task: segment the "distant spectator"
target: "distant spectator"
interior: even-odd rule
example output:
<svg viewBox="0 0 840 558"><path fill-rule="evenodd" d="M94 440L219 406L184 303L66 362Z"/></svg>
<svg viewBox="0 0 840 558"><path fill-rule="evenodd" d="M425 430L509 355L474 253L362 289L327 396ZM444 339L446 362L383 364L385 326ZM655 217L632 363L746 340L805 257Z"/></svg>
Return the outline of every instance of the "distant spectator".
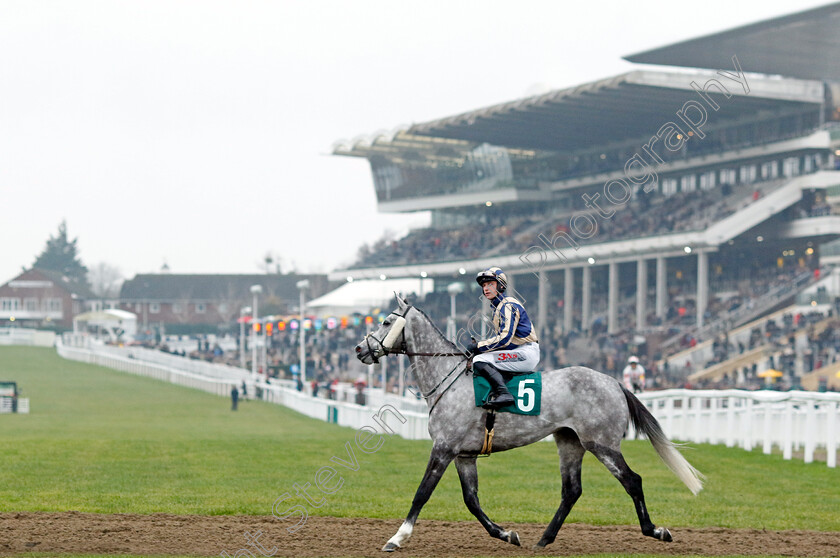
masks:
<svg viewBox="0 0 840 558"><path fill-rule="evenodd" d="M236 386L237 385L233 385L231 391L231 393L232 411L236 411L238 407L239 392Z"/></svg>

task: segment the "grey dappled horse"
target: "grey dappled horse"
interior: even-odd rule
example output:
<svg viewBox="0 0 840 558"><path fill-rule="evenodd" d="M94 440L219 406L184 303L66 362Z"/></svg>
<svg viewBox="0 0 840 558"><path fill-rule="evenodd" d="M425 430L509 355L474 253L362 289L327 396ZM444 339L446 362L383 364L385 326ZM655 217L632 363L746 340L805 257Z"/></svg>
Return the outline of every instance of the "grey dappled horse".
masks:
<svg viewBox="0 0 840 558"><path fill-rule="evenodd" d="M585 367L575 366L542 373L542 403L540 417L499 412L496 417L492 451L503 451L530 444L553 434L558 449L562 479L562 494L559 508L536 546L540 548L552 543L568 514L581 494L581 464L585 451L593 453L619 481L633 500L643 534L664 541L673 540L668 529L656 526L651 522L644 500L641 477L629 468L620 451L620 444L629 421L649 439L662 460L695 495L702 489L701 475L666 437L657 421L640 401L615 379ZM410 536L421 509L454 458L466 506L492 537L520 546L519 534L502 528L488 518L479 505L476 460L484 442L484 409L475 406L472 378L465 374L466 360L462 352L440 332L424 313L397 297L398 307L355 348L358 358L368 366L387 354L406 354L410 357L416 383L430 407L429 428L433 446L427 468L407 517L397 532L383 547L384 552L397 550Z"/></svg>

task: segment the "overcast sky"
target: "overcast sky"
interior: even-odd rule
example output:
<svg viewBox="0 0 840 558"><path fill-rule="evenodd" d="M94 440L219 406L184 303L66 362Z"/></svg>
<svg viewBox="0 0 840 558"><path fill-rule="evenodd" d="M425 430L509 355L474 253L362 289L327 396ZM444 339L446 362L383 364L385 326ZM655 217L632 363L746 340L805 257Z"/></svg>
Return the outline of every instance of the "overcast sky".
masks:
<svg viewBox="0 0 840 558"><path fill-rule="evenodd" d="M325 272L353 261L360 244L378 239L386 229L400 231L424 221L420 215L378 215L367 161L329 155L333 142L433 119L545 91L575 85L633 70L620 56L827 3L789 0L676 2L672 1L503 2L401 1L152 2L0 1L0 284L30 265L64 218L72 237L78 237L83 261L91 268L102 261L119 268L124 276L158 271L165 261L174 273L254 273L267 251L281 255L285 270ZM750 61L739 58L746 71Z"/></svg>

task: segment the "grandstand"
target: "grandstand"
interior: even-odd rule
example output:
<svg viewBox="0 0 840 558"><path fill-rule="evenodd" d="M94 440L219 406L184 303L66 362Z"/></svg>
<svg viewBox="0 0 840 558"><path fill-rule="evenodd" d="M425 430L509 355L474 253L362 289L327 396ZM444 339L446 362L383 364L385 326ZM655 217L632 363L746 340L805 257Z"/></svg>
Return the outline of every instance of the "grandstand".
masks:
<svg viewBox="0 0 840 558"><path fill-rule="evenodd" d="M840 65L832 55L840 45L840 3L629 56L633 62L694 68L668 71L646 69L410 126L385 135L336 144L333 154L368 159L380 212L431 212L431 227L413 231L400 240L383 240L361 254L355 265L330 273L330 280L412 277L433 277L436 294L425 302L444 308L447 284L468 279L462 309L476 310L480 296L470 277L479 270L495 264L505 268L518 294L528 300L542 341L545 366L586 360L570 355L576 338L599 339L598 348L618 346L600 368L615 371L624 352L645 350L652 359L678 350L675 339L700 338L780 308L820 278L820 249L840 236L840 209L833 204L840 189Z"/></svg>

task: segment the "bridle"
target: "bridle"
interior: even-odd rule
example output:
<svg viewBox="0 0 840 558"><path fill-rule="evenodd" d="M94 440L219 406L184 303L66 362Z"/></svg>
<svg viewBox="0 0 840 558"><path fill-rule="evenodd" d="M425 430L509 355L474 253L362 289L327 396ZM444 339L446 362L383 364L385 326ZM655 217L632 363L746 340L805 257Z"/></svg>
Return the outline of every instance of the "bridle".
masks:
<svg viewBox="0 0 840 558"><path fill-rule="evenodd" d="M408 351L405 335L404 322L403 328L399 334L401 338L401 342L390 347L385 343L390 333L381 339L374 336L372 332L365 336L364 340L374 364L378 363L380 357L392 354L402 354L410 357L417 356L440 357L461 357L465 360L460 361L426 394L420 393L427 400L436 392L447 379L451 377L460 366L471 358L464 352L435 353L425 352L414 352ZM467 370L466 365L452 382L443 389L430 407L429 414L431 413L444 394L457 380L459 376ZM405 322L405 317L414 306L408 305L403 313L392 312L389 316L393 315ZM371 345L371 340L382 349L382 354L378 355Z"/></svg>
<svg viewBox="0 0 840 558"><path fill-rule="evenodd" d="M378 364L380 357L392 354L402 354L410 357L415 356L444 357L451 357L456 356L467 357L466 353L462 352L455 352L443 353L437 352L433 353L427 352L414 352L408 351L405 336L404 327L399 334L401 339L398 345L391 346L385 345L388 335L380 339L374 336L372 332L365 335L363 340L367 347L374 364ZM401 315L395 311L390 314L405 321L405 317L414 306L409 305ZM382 349L382 353L377 356L375 349L371 345L371 340Z"/></svg>

